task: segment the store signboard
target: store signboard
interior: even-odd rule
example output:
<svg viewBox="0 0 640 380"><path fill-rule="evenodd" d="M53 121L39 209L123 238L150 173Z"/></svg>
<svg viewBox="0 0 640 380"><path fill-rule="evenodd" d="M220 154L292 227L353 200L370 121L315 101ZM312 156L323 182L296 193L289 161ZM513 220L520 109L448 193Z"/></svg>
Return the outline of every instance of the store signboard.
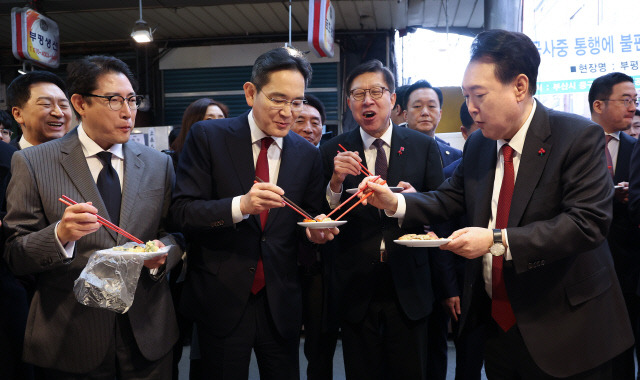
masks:
<svg viewBox="0 0 640 380"><path fill-rule="evenodd" d="M335 33L335 11L330 0L309 0L309 7L308 42L309 47L320 57L334 57L334 52L333 45Z"/></svg>
<svg viewBox="0 0 640 380"><path fill-rule="evenodd" d="M56 22L29 8L12 8L11 14L12 36L12 48L13 54L17 59L30 61L51 68L57 68L59 65L60 54L59 47L59 30Z"/></svg>

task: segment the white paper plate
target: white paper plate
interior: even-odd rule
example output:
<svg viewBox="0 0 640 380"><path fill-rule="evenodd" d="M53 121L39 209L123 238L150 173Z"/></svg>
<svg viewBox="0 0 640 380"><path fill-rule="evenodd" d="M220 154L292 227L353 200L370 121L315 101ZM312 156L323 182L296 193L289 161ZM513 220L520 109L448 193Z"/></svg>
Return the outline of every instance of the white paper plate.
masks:
<svg viewBox="0 0 640 380"><path fill-rule="evenodd" d="M96 251L98 253L108 255L114 255L125 257L140 257L146 260L159 256L166 254L172 246L170 245L162 248L155 252L137 252L121 251L117 251L112 249L108 249ZM126 247L135 246L138 244L132 243L128 243L122 246Z"/></svg>
<svg viewBox="0 0 640 380"><path fill-rule="evenodd" d="M331 228L339 226L344 224L348 222L346 221L340 220L338 221L316 222L298 222L297 224L303 227L307 227L311 229L318 229Z"/></svg>
<svg viewBox="0 0 640 380"><path fill-rule="evenodd" d="M438 239L436 240L393 240L397 244L402 245L410 247L438 247L447 243L451 241L451 239Z"/></svg>
<svg viewBox="0 0 640 380"><path fill-rule="evenodd" d="M390 190L395 193L399 193L402 192L403 188L401 187L389 187ZM356 193L358 190L358 188L351 188L344 191L350 194L352 194Z"/></svg>

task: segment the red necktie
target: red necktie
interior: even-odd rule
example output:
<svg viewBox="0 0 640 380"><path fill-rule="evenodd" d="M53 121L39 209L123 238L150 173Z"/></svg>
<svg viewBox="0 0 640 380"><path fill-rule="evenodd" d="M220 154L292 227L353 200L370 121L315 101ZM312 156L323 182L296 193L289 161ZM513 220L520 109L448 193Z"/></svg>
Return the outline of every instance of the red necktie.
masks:
<svg viewBox="0 0 640 380"><path fill-rule="evenodd" d="M607 166L611 176L614 177L614 172L612 158L608 147L608 143L610 142L613 137L614 136L609 135L605 135L606 142L605 143L605 151L607 163Z"/></svg>
<svg viewBox="0 0 640 380"><path fill-rule="evenodd" d="M275 141L270 137L266 137L261 140L261 149L256 164L256 176L266 182L269 182L269 168L267 155L268 147ZM255 273L254 279L251 290L252 294L257 294L265 285L265 280L262 255L260 254ZM264 230L268 216L268 209L260 213L261 229Z"/></svg>
<svg viewBox="0 0 640 380"><path fill-rule="evenodd" d="M515 324L516 320L508 298L504 281L503 270L503 265L504 255L502 256L493 256L492 267L492 309L491 314L493 318L504 331L508 331ZM504 160L504 173L499 195L495 228L499 229L503 229L507 227L511 201L513 195L515 178L513 162L513 150L510 146L505 144L502 148Z"/></svg>

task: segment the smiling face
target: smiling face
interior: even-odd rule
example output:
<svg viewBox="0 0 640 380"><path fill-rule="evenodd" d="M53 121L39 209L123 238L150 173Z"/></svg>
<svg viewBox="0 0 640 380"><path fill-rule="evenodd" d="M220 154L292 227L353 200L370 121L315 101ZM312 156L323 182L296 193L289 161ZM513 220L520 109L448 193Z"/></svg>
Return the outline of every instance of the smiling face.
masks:
<svg viewBox="0 0 640 380"><path fill-rule="evenodd" d="M374 100L368 91L366 92L363 100L356 100L350 95L347 100L348 105L355 120L364 131L371 136L377 138L383 135L389 127L391 113L396 97L395 93L391 94L386 89L380 98ZM389 88L389 85L385 82L383 74L379 72L367 72L358 76L353 80L349 89L349 95L353 89L370 89L374 87L380 87Z"/></svg>
<svg viewBox="0 0 640 380"><path fill-rule="evenodd" d="M253 116L258 126L266 135L274 137L284 137L289 131L299 112L292 111L289 104L280 109L274 109L274 103L269 99L281 99L287 101L300 100L304 99L305 81L303 76L298 70L293 70L286 69L269 73L269 80L259 91L254 84L250 82L245 83L244 88L245 96L247 103L253 110Z"/></svg>
<svg viewBox="0 0 640 380"><path fill-rule="evenodd" d="M129 140L130 133L134 126L137 110L130 109L126 101L120 110L114 111L109 107L108 100L101 98L84 98L78 94L73 94L72 101L74 107L81 117L83 128L89 137L101 147L106 150L115 144L124 143ZM119 95L125 98L136 95L129 80L124 74L117 72L109 72L98 77L96 81L96 88L92 94L104 96ZM90 99L90 103L86 100Z"/></svg>
<svg viewBox="0 0 640 380"><path fill-rule="evenodd" d="M441 118L441 106L436 92L431 88L418 88L410 94L407 103L407 110L405 110L405 119L409 128L419 131L433 137L437 126Z"/></svg>
<svg viewBox="0 0 640 380"><path fill-rule="evenodd" d="M320 141L322 137L322 124L320 112L314 107L307 104L303 108L292 127L292 131L303 137L308 141L314 145L317 145Z"/></svg>
<svg viewBox="0 0 640 380"><path fill-rule="evenodd" d="M64 93L57 85L47 82L34 83L30 87L30 97L26 103L21 107L13 107L12 112L17 123L21 125L24 137L27 141L33 145L37 145L63 136L67 131L72 118L70 104Z"/></svg>
<svg viewBox="0 0 640 380"><path fill-rule="evenodd" d="M223 111L216 105L209 105L207 109L203 120L216 119L221 119L225 118Z"/></svg>
<svg viewBox="0 0 640 380"><path fill-rule="evenodd" d="M532 104L531 97L528 93L528 78L522 73L508 83L501 83L495 75L495 63L480 61L471 61L465 71L462 84L462 91L467 103L470 114L485 137L495 140L503 139L508 140L512 138L522 126L529 115Z"/></svg>

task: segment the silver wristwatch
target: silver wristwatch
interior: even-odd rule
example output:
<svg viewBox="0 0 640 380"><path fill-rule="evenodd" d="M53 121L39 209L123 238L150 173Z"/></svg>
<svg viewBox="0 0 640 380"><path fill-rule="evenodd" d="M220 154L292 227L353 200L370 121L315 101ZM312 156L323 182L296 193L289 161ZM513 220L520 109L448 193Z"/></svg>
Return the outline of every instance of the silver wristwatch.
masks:
<svg viewBox="0 0 640 380"><path fill-rule="evenodd" d="M494 256L501 256L506 252L506 248L502 241L502 230L500 229L493 229L493 245L490 247L489 252Z"/></svg>

